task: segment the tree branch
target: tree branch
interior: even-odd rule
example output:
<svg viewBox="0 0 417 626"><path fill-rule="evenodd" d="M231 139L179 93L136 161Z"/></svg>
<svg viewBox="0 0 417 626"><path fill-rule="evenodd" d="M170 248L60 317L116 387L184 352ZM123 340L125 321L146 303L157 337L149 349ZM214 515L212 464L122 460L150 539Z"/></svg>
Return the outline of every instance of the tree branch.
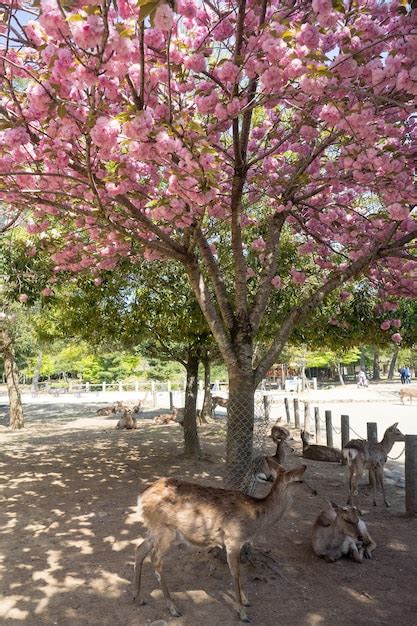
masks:
<svg viewBox="0 0 417 626"><path fill-rule="evenodd" d="M220 274L219 268L216 262L207 240L202 232L200 227L198 225L195 230L195 239L202 256L205 262L208 274L210 276L216 296L219 309L226 327L229 331L233 328L234 322L234 317L232 308L229 301L225 285Z"/></svg>
<svg viewBox="0 0 417 626"><path fill-rule="evenodd" d="M205 283L204 278L201 272L196 257L189 259L188 263L185 264L185 268L190 281L191 286L212 333L218 345L226 366L230 369L236 369L238 366L236 357L234 353L232 344L225 330L213 301Z"/></svg>
<svg viewBox="0 0 417 626"><path fill-rule="evenodd" d="M277 249L281 232L287 216L287 213L275 213L270 221L270 225L266 242L265 256L266 261L262 271L258 288L255 295L250 315L250 319L253 331L255 335L259 328L261 321L269 300L273 287L271 281L276 273L277 261Z"/></svg>

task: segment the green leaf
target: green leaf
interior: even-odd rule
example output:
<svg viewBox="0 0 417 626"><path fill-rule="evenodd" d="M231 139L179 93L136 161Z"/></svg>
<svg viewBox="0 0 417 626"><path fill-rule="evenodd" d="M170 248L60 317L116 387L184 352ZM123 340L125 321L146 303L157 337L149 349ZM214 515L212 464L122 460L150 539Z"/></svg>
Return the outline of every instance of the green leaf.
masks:
<svg viewBox="0 0 417 626"><path fill-rule="evenodd" d="M84 21L84 18L78 13L70 15L66 18L67 23L68 22L75 22Z"/></svg>
<svg viewBox="0 0 417 626"><path fill-rule="evenodd" d="M332 5L334 9L338 12L343 13L345 13L345 6L343 0L332 0Z"/></svg>
<svg viewBox="0 0 417 626"><path fill-rule="evenodd" d="M158 1L155 1L151 2L147 2L146 4L142 4L141 6L140 13L139 17L140 21L144 21L148 16L152 16L158 6L159 2Z"/></svg>

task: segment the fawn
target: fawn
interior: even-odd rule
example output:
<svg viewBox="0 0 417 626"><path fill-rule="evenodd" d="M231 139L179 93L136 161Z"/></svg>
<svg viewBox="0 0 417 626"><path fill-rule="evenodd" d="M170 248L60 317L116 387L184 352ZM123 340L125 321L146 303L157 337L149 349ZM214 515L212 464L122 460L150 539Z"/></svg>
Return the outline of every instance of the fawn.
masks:
<svg viewBox="0 0 417 626"><path fill-rule="evenodd" d="M385 505L390 506L386 498L384 485L383 472L387 457L395 442L400 442L405 441L405 437L398 428L398 423L395 423L387 429L381 442L375 442L357 439L349 441L343 449L343 454L347 461L350 473L349 480L350 493L348 501L348 504L353 504L353 496L358 494L358 483L362 475L364 469L368 469L370 481L373 487L373 503L376 507L376 486L378 482L381 489Z"/></svg>
<svg viewBox="0 0 417 626"><path fill-rule="evenodd" d="M372 558L372 551L376 548L376 544L369 534L366 525L360 517L360 511L354 506L341 507L331 501L328 508L321 512L314 523L312 531L312 544L314 552L317 556L324 558L329 562L333 562L345 555L351 555L356 562L362 563L363 558Z"/></svg>
<svg viewBox="0 0 417 626"><path fill-rule="evenodd" d="M303 458L320 461L332 462L336 462L340 463L342 460L342 452L335 448L322 445L313 444L312 446L310 443L310 434L303 430L301 430L301 437L303 445Z"/></svg>
<svg viewBox="0 0 417 626"><path fill-rule="evenodd" d="M163 557L173 543L182 543L211 548L217 546L226 548L228 565L233 579L236 601L235 608L241 620L250 621L244 609L249 603L241 588L239 559L242 546L252 540L256 533L266 526L280 520L290 505L293 497L298 490L303 489L311 493L316 493L301 480L307 466L303 466L290 470L284 470L273 459L268 459L269 468L277 474L270 492L265 498L257 499L237 491L205 486L173 478L163 478L158 480L145 490L138 498L138 509L144 523L148 530L147 538L136 548L135 563L134 598L141 604L140 590L141 572L144 559L149 554L164 595L167 606L172 616L179 616L179 612L170 595L162 570Z"/></svg>

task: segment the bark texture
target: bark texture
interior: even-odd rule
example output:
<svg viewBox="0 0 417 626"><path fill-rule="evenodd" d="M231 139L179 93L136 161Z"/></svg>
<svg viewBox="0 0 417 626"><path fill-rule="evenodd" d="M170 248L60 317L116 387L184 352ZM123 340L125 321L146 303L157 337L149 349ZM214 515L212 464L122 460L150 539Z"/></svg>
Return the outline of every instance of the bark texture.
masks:
<svg viewBox="0 0 417 626"><path fill-rule="evenodd" d="M198 370L199 360L196 355L189 353L186 368L186 374L187 378L186 383L184 417L183 425L184 433L184 453L187 458L201 458L201 452L197 429L196 412L196 408L198 388Z"/></svg>
<svg viewBox="0 0 417 626"><path fill-rule="evenodd" d="M1 330L1 348L3 356L6 381L9 399L9 410L10 416L9 425L12 430L24 428L24 416L19 387L19 375L16 363L14 350L11 336L7 330Z"/></svg>

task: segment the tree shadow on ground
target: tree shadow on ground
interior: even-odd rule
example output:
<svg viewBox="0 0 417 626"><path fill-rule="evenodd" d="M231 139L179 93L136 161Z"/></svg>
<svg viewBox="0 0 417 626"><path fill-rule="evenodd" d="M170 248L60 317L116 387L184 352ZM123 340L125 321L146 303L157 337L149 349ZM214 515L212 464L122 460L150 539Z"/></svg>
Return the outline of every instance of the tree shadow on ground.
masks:
<svg viewBox="0 0 417 626"><path fill-rule="evenodd" d="M7 624L78 626L101 624L108 626L148 624L157 619L164 619L174 626L220 626L238 623L233 611L221 594L231 591L231 580L226 564L205 550L174 549L166 560L167 577L175 599L183 613L183 617L170 619L150 563L145 562L143 584L148 605L136 608L131 599L134 547L145 533L134 512L138 493L159 476L174 475L207 484L222 484L224 446L216 423L201 427L204 452L209 452L211 461L188 462L182 458L182 432L178 425L156 426L144 420L136 431L102 430L100 420L89 419L89 428L71 431L72 417L53 419L55 429L51 435L51 419L35 414L34 430L9 437L1 433L2 452L0 464L3 502L0 512L1 567L3 598L0 602L0 617ZM255 544L253 562L242 566L244 584L253 603L249 612L255 624L270 626L352 624L414 624L417 603L411 582L417 573L416 557L417 525L402 516L404 491L388 486L392 509L372 508L365 517L378 544L374 560L360 565L347 560L331 565L315 557L309 544L310 525L328 496L342 504L347 496L346 469L338 465L306 461L294 455L289 461L289 467L306 463L309 482L319 490L318 498L298 500L292 512ZM360 493L361 508L370 508L372 502L365 486Z"/></svg>

